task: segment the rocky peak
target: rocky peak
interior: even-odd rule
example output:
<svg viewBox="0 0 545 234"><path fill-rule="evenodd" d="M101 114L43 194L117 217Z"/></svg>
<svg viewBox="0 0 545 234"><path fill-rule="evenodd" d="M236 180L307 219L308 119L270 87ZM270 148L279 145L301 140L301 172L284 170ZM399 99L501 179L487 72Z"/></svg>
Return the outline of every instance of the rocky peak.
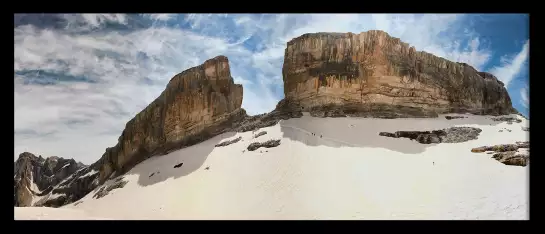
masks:
<svg viewBox="0 0 545 234"><path fill-rule="evenodd" d="M28 152L23 152L19 157L14 164L14 186L15 198L14 202L16 206L29 206L33 205L33 198L46 192L63 180L81 168L86 167L82 163L78 163L72 159L66 159L59 157L49 157L45 159L42 157L37 157L33 154Z"/></svg>
<svg viewBox="0 0 545 234"><path fill-rule="evenodd" d="M477 114L507 114L517 112L512 108L511 101L503 84L490 74L481 72L464 63L456 63L416 49L382 31L372 30L358 34L348 33L313 33L305 34L288 42L284 58L283 74L285 98L318 116L328 116L332 114L384 117L428 117L435 116L439 113L460 112L469 112Z"/></svg>

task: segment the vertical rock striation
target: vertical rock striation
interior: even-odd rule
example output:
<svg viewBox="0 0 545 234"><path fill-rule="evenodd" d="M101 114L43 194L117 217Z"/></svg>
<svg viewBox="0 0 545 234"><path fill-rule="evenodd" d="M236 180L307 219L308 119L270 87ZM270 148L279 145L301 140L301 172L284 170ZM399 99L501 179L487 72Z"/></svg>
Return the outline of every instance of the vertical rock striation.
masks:
<svg viewBox="0 0 545 234"><path fill-rule="evenodd" d="M382 31L369 31L358 34L346 33L321 33L305 34L288 42L285 54L283 73L285 98L279 102L272 112L256 116L247 116L245 111L241 108L243 92L242 86L234 83L230 73L229 60L224 56L216 57L174 76L160 96L127 123L116 145L107 149L100 159L90 166L56 157L45 159L26 153L21 154L14 166L14 206L61 206L78 200L112 177L124 174L137 164L152 156L165 154L171 151L195 144L227 131L249 131L276 124L279 120L300 117L303 111L309 111L314 116L356 116L389 118L406 117L433 117L440 113L459 112L495 115L516 113L503 83L489 73L477 71L467 64L452 62L425 52L421 52Z"/></svg>
<svg viewBox="0 0 545 234"><path fill-rule="evenodd" d="M205 62L201 65L186 70L172 78L160 96L128 122L117 143L114 147L108 148L100 160L100 183L104 182L116 171L116 175L125 173L135 165L152 156L168 153L169 151L200 142L225 131L231 127L234 123L246 116L245 111L241 108L243 92L242 86L234 83L230 73L228 58L224 56L218 56Z"/></svg>
<svg viewBox="0 0 545 234"><path fill-rule="evenodd" d="M300 109L309 111L316 116L352 115L382 117L434 117L439 113L460 112L494 115L516 113L512 106L510 98L502 82L489 73L479 72L467 64L452 62L425 52L416 51L414 48L382 31L373 30L359 34L347 33L317 33L305 34L290 41L285 51L283 74L285 98L291 102L296 103Z"/></svg>

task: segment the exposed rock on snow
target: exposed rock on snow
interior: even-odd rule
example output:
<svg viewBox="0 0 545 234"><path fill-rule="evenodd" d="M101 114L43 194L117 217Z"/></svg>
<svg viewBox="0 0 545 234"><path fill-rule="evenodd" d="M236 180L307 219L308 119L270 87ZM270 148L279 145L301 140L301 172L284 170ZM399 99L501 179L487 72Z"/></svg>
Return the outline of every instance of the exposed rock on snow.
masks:
<svg viewBox="0 0 545 234"><path fill-rule="evenodd" d="M380 132L379 135L382 136L397 138L408 138L416 141L423 144L442 143L457 143L477 139L477 138L482 130L478 128L468 127L453 127L446 129L441 130L425 131L398 131L394 133Z"/></svg>
<svg viewBox="0 0 545 234"><path fill-rule="evenodd" d="M488 154L493 153L492 159L493 158L502 163L506 165L527 166L529 163L530 158L529 153L529 142L516 142L516 144L506 144L490 146L485 146L471 149L471 151L475 153L480 153L490 151L492 151Z"/></svg>
<svg viewBox="0 0 545 234"><path fill-rule="evenodd" d="M263 147L268 148L276 147L280 145L280 140L269 140L265 142L255 142L250 144L247 148L250 151L254 151L259 148Z"/></svg>
<svg viewBox="0 0 545 234"><path fill-rule="evenodd" d="M464 116L446 116L444 117L448 120L457 119L462 119L467 117Z"/></svg>
<svg viewBox="0 0 545 234"><path fill-rule="evenodd" d="M230 140L224 141L220 143L215 145L215 147L222 147L227 146L238 142L243 138L241 137L237 137L237 138Z"/></svg>
<svg viewBox="0 0 545 234"><path fill-rule="evenodd" d="M109 192L115 189L122 188L129 182L127 181L125 181L123 177L118 177L118 178L111 182L102 186L98 190L93 196L93 198L99 199L109 194Z"/></svg>
<svg viewBox="0 0 545 234"><path fill-rule="evenodd" d="M257 138L266 134L267 134L267 131L262 131L260 132L256 134L255 134L253 138Z"/></svg>
<svg viewBox="0 0 545 234"><path fill-rule="evenodd" d="M517 123L521 123L519 122L523 121L518 118L513 116L502 116L498 117L493 117L492 120L499 122L507 122L508 124Z"/></svg>

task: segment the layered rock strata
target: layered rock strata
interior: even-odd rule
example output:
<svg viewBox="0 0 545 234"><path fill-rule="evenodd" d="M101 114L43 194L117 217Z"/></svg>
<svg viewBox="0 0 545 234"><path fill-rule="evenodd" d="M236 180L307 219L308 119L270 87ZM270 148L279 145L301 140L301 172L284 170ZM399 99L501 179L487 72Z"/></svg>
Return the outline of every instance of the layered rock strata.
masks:
<svg viewBox="0 0 545 234"><path fill-rule="evenodd" d="M117 175L125 173L135 165L152 156L164 154L182 147L195 144L231 129L233 125L246 116L245 112L241 108L243 92L242 86L234 83L231 76L228 58L224 56L219 56L206 61L202 65L191 68L173 77L159 97L128 122L117 143L114 147L108 148L100 160L100 183L104 183L115 171Z"/></svg>
<svg viewBox="0 0 545 234"><path fill-rule="evenodd" d="M418 52L407 44L380 31L371 31L358 34L345 33L323 33L305 34L287 43L283 72L285 98L279 102L273 112L249 117L241 107L243 91L241 85L234 84L230 71L228 59L223 56L218 56L173 77L159 97L127 123L116 145L107 149L100 159L90 166L79 165L62 175L57 176L50 182L38 182L42 179L34 179L40 164L38 160L29 160L23 155L15 165L15 206L36 205L57 207L76 201L105 183L109 179L125 173L137 164L152 156L165 154L171 151L195 144L227 131L250 131L277 124L279 120L301 117L303 111L309 111L314 116L360 116L389 118L408 117L434 117L439 113L454 112L466 112L495 115L517 112L511 107L511 101L502 83L489 73L479 72L466 64L452 62L424 52ZM436 141L445 142L443 134L433 136L427 133L419 138L422 142L431 143ZM30 181L34 181L39 189L32 190ZM271 141L273 145L281 142Z"/></svg>
<svg viewBox="0 0 545 234"><path fill-rule="evenodd" d="M285 98L296 104L302 110L310 111L313 116L360 116L390 118L405 117L434 117L438 114L452 112L496 115L516 113L503 83L491 74L477 71L468 64L452 62L425 52L417 51L408 44L381 31L372 30L358 34L348 33L315 33L305 34L288 42L284 57L283 76Z"/></svg>

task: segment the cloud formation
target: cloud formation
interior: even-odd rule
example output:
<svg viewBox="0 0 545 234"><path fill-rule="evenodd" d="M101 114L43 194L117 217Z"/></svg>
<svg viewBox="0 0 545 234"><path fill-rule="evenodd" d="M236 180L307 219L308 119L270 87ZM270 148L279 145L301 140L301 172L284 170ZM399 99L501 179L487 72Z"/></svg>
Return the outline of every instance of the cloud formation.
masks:
<svg viewBox="0 0 545 234"><path fill-rule="evenodd" d="M520 91L521 99L521 103L525 108L529 108L529 104L528 91L527 86L523 88Z"/></svg>
<svg viewBox="0 0 545 234"><path fill-rule="evenodd" d="M520 73L527 70L527 62L529 55L529 40L527 40L523 46L520 52L514 56L512 55L505 55L501 57L501 65L493 67L489 72L493 74L500 80L508 87L513 79L517 77Z"/></svg>
<svg viewBox="0 0 545 234"><path fill-rule="evenodd" d="M489 44L470 28L466 27L468 18L463 15L413 15L405 14L395 15L313 14L245 15L231 14L213 15L197 14L183 15L161 14L137 15L111 14L63 14L54 17L55 26L43 25L35 23L21 23L15 27L14 83L15 93L15 157L24 150L47 156L55 155L77 159L85 163L92 163L100 157L106 148L115 145L125 123L159 95L173 75L220 54L228 56L235 81L244 85L243 106L251 115L270 111L283 96L281 70L286 42L304 33L319 32L359 32L375 29L384 30L421 50L455 61L469 63L481 71L488 64L492 55ZM521 59L518 55L510 63L511 68L495 68L500 78L505 80L512 79L513 75L504 75L506 71L515 71Z"/></svg>

